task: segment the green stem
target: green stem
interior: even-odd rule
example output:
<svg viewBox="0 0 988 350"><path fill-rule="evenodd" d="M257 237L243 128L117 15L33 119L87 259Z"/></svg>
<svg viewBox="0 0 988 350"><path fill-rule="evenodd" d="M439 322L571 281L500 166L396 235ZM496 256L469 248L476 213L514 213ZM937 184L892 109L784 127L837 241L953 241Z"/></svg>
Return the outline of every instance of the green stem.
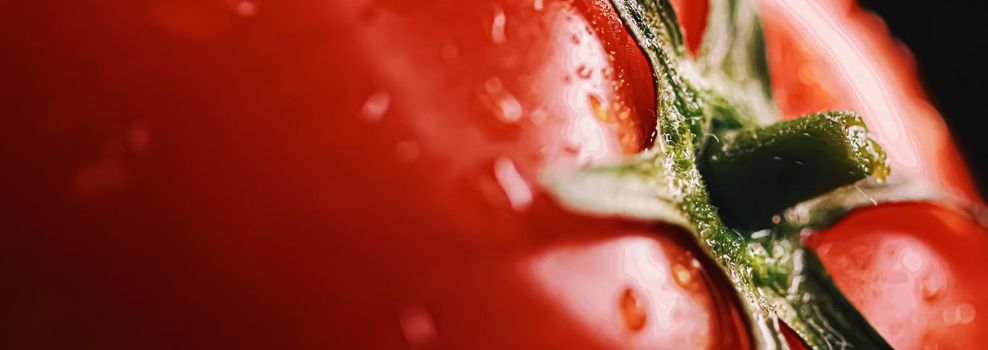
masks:
<svg viewBox="0 0 988 350"><path fill-rule="evenodd" d="M788 208L842 186L851 184L868 176L887 177L888 171L885 156L880 147L868 137L864 123L858 115L848 112L827 112L775 123L766 127L718 133L714 141L707 144L703 158L699 160L700 171L722 218L729 226L753 230L772 227L772 217Z"/></svg>

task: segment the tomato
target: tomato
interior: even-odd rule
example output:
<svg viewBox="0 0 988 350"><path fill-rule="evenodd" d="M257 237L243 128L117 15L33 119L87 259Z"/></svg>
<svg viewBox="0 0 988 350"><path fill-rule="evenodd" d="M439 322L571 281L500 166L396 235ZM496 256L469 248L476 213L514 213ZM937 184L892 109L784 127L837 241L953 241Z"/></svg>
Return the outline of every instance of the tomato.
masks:
<svg viewBox="0 0 988 350"><path fill-rule="evenodd" d="M682 231L669 227L590 219L562 210L538 188L538 171L548 164L601 162L641 150L654 128L654 94L646 61L606 1L462 2L347 1L252 2L120 1L42 8L26 3L8 10L18 57L10 58L19 89L9 92L20 129L3 140L24 153L17 163L14 196L26 202L14 211L17 225L4 244L8 284L18 287L5 314L4 342L14 347L174 348L187 347L256 348L611 348L669 346L680 348L745 348L749 342L731 295Z"/></svg>
<svg viewBox="0 0 988 350"><path fill-rule="evenodd" d="M8 289L2 341L6 348L457 348L480 349L529 348L749 348L750 337L725 280L685 234L674 227L586 217L562 209L539 185L539 173L548 166L604 163L642 150L653 135L655 100L649 65L607 1L433 1L165 1L133 0L43 7L27 2L9 3L2 40L16 54L3 58L12 86L3 88L11 128L3 128L3 153L11 153L4 197L13 199L2 265ZM984 286L984 268L969 262L985 252L983 229L944 209L906 204L863 211L811 241L846 294L893 344L907 348L932 341L959 347L980 343L988 301L974 293ZM969 197L974 192L940 119L924 101L911 68L884 35L868 34L848 48L879 68L861 72L833 55L845 36L813 36L806 25L863 33L877 31L857 15L850 20L834 15L847 7L763 0L763 13L777 99L785 116L827 108L860 109L892 156L893 164ZM945 284L935 298L905 288L892 299L869 297L883 288L926 283L921 272ZM693 48L706 10L699 1L679 7ZM878 81L889 101L872 99L862 76ZM883 246L888 256L859 257L860 246ZM895 216L920 217L921 225L902 225ZM921 269L888 271L914 262L917 253ZM824 24L799 19L822 14L830 16ZM905 277L871 282L876 274ZM931 322L901 325L909 316ZM956 232L948 243L933 238ZM878 53L854 51L880 46ZM888 299L911 305L899 309ZM819 78L799 78L804 70ZM959 324L967 328L946 337Z"/></svg>
<svg viewBox="0 0 988 350"><path fill-rule="evenodd" d="M978 313L988 307L988 299L983 292L988 269L984 262L988 252L988 236L983 228L957 213L930 205L910 204L880 206L855 213L826 233L812 237L812 243L840 286L851 300L873 323L886 339L898 348L911 349L937 346L948 349L963 349L987 340L984 331L988 325Z"/></svg>

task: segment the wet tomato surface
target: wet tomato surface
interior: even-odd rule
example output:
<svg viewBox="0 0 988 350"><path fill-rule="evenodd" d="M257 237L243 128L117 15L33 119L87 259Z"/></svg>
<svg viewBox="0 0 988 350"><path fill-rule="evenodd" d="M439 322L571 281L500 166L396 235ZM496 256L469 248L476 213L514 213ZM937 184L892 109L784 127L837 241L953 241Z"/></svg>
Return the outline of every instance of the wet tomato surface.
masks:
<svg viewBox="0 0 988 350"><path fill-rule="evenodd" d="M161 1L139 0L40 7L22 0L5 5L3 42L16 54L1 59L10 72L1 153L11 161L2 195L12 199L3 246L4 299L3 340L11 348L174 348L178 347L427 349L600 348L746 349L751 344L733 294L684 232L672 227L587 217L563 210L540 188L540 172L547 167L605 163L642 150L655 130L655 99L649 65L607 1L325 1ZM785 116L834 107L860 110L898 170L931 179L944 189L974 198L973 189L940 118L925 101L909 63L874 20L847 3L762 0L762 9L777 101ZM871 208L810 240L845 293L892 344L905 349L931 343L964 348L984 341L988 300L977 293L988 281L984 261L988 248L985 229L946 209L918 204ZM706 9L678 4L688 41L696 45ZM846 63L845 55L861 55L868 69Z"/></svg>

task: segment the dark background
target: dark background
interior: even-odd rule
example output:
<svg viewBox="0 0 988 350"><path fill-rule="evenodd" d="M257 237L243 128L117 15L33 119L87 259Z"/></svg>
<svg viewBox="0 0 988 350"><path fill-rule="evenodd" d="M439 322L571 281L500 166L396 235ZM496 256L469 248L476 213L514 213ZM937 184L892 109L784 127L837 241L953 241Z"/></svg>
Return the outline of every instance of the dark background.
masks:
<svg viewBox="0 0 988 350"><path fill-rule="evenodd" d="M988 15L983 11L984 5L979 5L983 0L904 1L900 0L859 0L862 6L879 14L886 22L893 35L907 45L915 55L921 76L934 104L944 116L978 183L983 197L988 193L988 135L981 125L982 114L988 98L984 93L988 78Z"/></svg>

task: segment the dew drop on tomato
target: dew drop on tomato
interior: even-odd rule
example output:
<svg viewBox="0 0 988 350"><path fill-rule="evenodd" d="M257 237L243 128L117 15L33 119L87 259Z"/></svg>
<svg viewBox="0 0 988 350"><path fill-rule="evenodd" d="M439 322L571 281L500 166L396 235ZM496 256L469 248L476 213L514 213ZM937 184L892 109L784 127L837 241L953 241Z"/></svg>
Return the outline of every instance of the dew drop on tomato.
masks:
<svg viewBox="0 0 988 350"><path fill-rule="evenodd" d="M235 5L235 12L238 16L246 18L255 16L257 12L257 2L250 0L244 0L238 1Z"/></svg>
<svg viewBox="0 0 988 350"><path fill-rule="evenodd" d="M401 331L409 346L414 349L422 347L430 343L435 341L438 336L434 319L428 311L420 305L414 304L403 306L399 312L399 320Z"/></svg>
<svg viewBox="0 0 988 350"><path fill-rule="evenodd" d="M587 79L591 78L593 71L590 67L581 64L577 68L576 72L577 76L581 78L582 79Z"/></svg>
<svg viewBox="0 0 988 350"><path fill-rule="evenodd" d="M926 302L932 302L943 296L946 282L944 275L937 273L927 273L924 277L919 287L920 289L920 294Z"/></svg>
<svg viewBox="0 0 988 350"><path fill-rule="evenodd" d="M619 307L624 324L627 329L636 332L641 331L645 326L648 319L647 314L634 290L628 287L621 295Z"/></svg>
<svg viewBox="0 0 988 350"><path fill-rule="evenodd" d="M592 94L587 95L588 104L592 111L595 118L602 123L606 123L608 120L608 113L600 98Z"/></svg>
<svg viewBox="0 0 988 350"><path fill-rule="evenodd" d="M538 125L542 125L547 121L549 117L547 112L543 108L538 108L530 113L529 119L533 124Z"/></svg>
<svg viewBox="0 0 988 350"><path fill-rule="evenodd" d="M529 207L533 199L533 195L529 186L522 176L519 173L513 161L507 158L502 157L495 160L494 167L494 175L497 182L507 197L512 208L517 211L523 211Z"/></svg>
<svg viewBox="0 0 988 350"><path fill-rule="evenodd" d="M908 271L913 272L917 272L921 270L926 264L922 257L918 254L908 250L903 252L900 262Z"/></svg>
<svg viewBox="0 0 988 350"><path fill-rule="evenodd" d="M570 37L571 40L573 44L579 44L581 43L581 39L579 34L572 34Z"/></svg>
<svg viewBox="0 0 988 350"><path fill-rule="evenodd" d="M949 325L955 325L971 323L974 319L976 315L976 309L969 303L961 303L944 309L942 316L943 321Z"/></svg>
<svg viewBox="0 0 988 350"><path fill-rule="evenodd" d="M361 108L361 116L363 120L368 123L375 123L380 121L387 112L390 107L391 101L391 95L385 91L376 91L367 97Z"/></svg>
<svg viewBox="0 0 988 350"><path fill-rule="evenodd" d="M523 110L521 105L517 99L511 94L506 93L501 96L498 103L499 111L498 115L500 120L506 123L516 123L521 119Z"/></svg>
<svg viewBox="0 0 988 350"><path fill-rule="evenodd" d="M524 110L522 105L515 95L507 91L502 80L494 75L485 80L479 97L481 101L491 112L498 121L508 124L514 124L520 121L523 116Z"/></svg>
<svg viewBox="0 0 988 350"><path fill-rule="evenodd" d="M507 40L505 30L506 22L507 20L504 11L496 8L491 27L491 39L493 43L498 44L504 44Z"/></svg>
<svg viewBox="0 0 988 350"><path fill-rule="evenodd" d="M680 264L674 264L672 268L672 275L677 284L685 289L689 289L693 281L693 271L689 268Z"/></svg>

